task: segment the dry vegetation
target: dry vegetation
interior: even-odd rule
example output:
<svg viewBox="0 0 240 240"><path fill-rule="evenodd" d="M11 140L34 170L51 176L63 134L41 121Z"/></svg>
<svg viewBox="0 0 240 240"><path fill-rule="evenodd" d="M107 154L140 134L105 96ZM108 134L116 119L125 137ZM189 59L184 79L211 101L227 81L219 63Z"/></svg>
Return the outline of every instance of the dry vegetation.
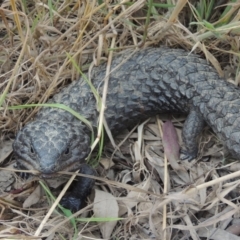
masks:
<svg viewBox="0 0 240 240"><path fill-rule="evenodd" d="M70 82L79 79L79 74L69 56L84 70L88 69L91 62L98 63L109 56L109 48L118 51L128 48L136 49L151 45L185 49L196 52L206 59L216 68L220 75L225 75L226 79L239 84L239 63L240 1L213 1L209 0L195 1L167 0L110 1L50 0L46 1L32 0L0 1L0 64L1 114L0 118L1 144L1 166L13 165L15 159L11 157L11 138L16 131L33 118L38 109L21 107L17 110L11 110L7 107L38 103L43 103ZM23 185L22 180L10 171L2 170L0 177L2 183L0 199L1 213L0 238L11 239L64 239L218 239L239 239L240 227L239 214L238 163L226 161L221 144L207 128L201 141L199 158L191 163L178 161L174 158L167 161L164 154L161 134L163 123L170 116L159 116L139 126L132 134L128 133L115 139L116 143L120 143L125 137L130 136L120 147L122 154L115 152L109 144L106 148L98 168L100 178L89 204L86 208L75 214L72 222L58 211L51 210L52 202L48 201L37 181L31 180ZM180 134L184 117L172 117L181 144ZM212 155L209 161L201 161L202 156ZM15 180L15 186L8 187ZM52 190L56 196L59 190ZM96 219L83 219L92 216Z"/></svg>

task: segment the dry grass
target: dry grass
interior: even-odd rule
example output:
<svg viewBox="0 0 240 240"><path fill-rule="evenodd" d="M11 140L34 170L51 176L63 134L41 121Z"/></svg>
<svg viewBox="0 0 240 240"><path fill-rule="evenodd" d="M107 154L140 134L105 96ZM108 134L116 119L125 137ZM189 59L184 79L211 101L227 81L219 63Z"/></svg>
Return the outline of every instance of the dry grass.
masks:
<svg viewBox="0 0 240 240"><path fill-rule="evenodd" d="M9 106L44 102L70 82L79 78L79 73L68 56L70 55L83 70L87 70L92 60L97 66L101 59L109 57L109 48L118 51L128 48L137 49L148 45L177 47L196 52L206 58L216 68L220 75L225 75L226 79L239 84L239 41L240 23L239 19L240 1L221 1L223 5L211 7L212 0L201 1L146 1L142 0L136 1L79 1L75 0L43 1L16 1L4 0L0 8L0 87L2 94L0 100L1 105L0 128L3 149L8 149L6 138L16 131L33 118L38 109L8 110ZM115 152L109 158L102 157L99 169L100 176L107 176L109 180L101 179L96 188L109 193L114 197L109 204L113 206L118 201L117 207L111 209L113 213L117 208L118 216L124 218L112 226L110 220L103 224L99 220L94 222L79 221L79 214L84 212L85 216L91 216L96 201L105 202L95 198L95 202L73 216L75 221L70 221L56 211L44 219L50 209L46 197L41 195L41 188L33 181L23 185L18 177L14 187L22 190L18 192L5 193L2 186L0 198L1 213L0 238L23 239L74 239L111 239L135 239L219 239L233 239L239 232L238 175L239 163L227 163L223 157L221 144L210 132L206 132L200 146L201 156L212 155L211 161L175 162L167 164L162 145L161 128L165 115L137 127L138 131L129 134L128 141L122 141L127 135L114 139L116 143L120 143L121 155L109 146L106 147L106 155ZM173 121L181 140L180 135L183 117L175 117ZM1 163L10 155L8 150L1 158ZM107 212L106 216L112 216L103 205L99 206ZM34 203L35 208L25 210ZM196 2L200 2L201 7L197 6ZM111 198L108 194L105 198Z"/></svg>

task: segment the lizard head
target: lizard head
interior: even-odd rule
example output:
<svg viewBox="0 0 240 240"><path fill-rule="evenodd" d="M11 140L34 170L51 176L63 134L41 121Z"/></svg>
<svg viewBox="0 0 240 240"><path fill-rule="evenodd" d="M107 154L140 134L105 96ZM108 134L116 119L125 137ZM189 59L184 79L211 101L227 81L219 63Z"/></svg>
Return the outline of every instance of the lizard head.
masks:
<svg viewBox="0 0 240 240"><path fill-rule="evenodd" d="M35 170L39 171L41 176L45 177L49 177L60 171L73 171L79 169L84 162L90 151L90 138L83 125L75 124L71 122L68 122L52 120L45 120L41 119L28 124L20 131L19 131L13 144L13 150L17 158L17 163L23 168L29 170Z"/></svg>

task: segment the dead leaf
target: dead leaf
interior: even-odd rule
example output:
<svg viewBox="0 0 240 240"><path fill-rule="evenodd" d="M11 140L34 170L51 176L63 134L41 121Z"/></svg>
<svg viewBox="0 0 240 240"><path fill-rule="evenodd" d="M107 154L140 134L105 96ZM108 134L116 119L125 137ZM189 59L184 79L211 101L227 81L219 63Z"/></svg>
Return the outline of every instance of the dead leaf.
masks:
<svg viewBox="0 0 240 240"><path fill-rule="evenodd" d="M160 157L151 150L150 146L146 146L145 151L146 157L153 168L155 168L158 173L159 176L164 183L164 173L165 175L164 168L164 163L163 158ZM170 188L170 179L168 176L167 180L167 184L169 190Z"/></svg>
<svg viewBox="0 0 240 240"><path fill-rule="evenodd" d="M178 141L178 136L176 131L171 121L166 121L163 125L162 129L163 131L163 143L164 151L166 155L168 160L172 167L176 172L179 177L186 183L189 183L190 181L189 175L188 174L186 170L179 164L178 163L179 159L179 155L180 147Z"/></svg>
<svg viewBox="0 0 240 240"><path fill-rule="evenodd" d="M240 234L240 223L236 224L234 224L228 227L226 230L227 231L235 235L239 236Z"/></svg>
<svg viewBox="0 0 240 240"><path fill-rule="evenodd" d="M0 163L2 163L12 152L12 142L14 141L10 140L5 140L1 143L0 154Z"/></svg>
<svg viewBox="0 0 240 240"><path fill-rule="evenodd" d="M135 206L141 201L145 201L146 199L147 194L138 192L136 191L130 191L127 196L128 197L125 197L120 201L124 204L120 206L119 215L120 216L121 216L127 212L127 211ZM142 189L146 191L148 191L148 190L150 186L150 176L146 181L139 183L141 184L136 185L136 187Z"/></svg>
<svg viewBox="0 0 240 240"><path fill-rule="evenodd" d="M111 160L113 159L101 158L100 162L101 164L104 168L106 170L110 169L111 167L115 165L113 161Z"/></svg>
<svg viewBox="0 0 240 240"><path fill-rule="evenodd" d="M224 230L217 228L213 228L210 230L206 231L206 230L207 229L203 228L198 231L198 236L201 237L206 237L208 239L217 240L221 239L228 240L239 240L239 237Z"/></svg>
<svg viewBox="0 0 240 240"><path fill-rule="evenodd" d="M176 166L176 164L179 159L179 154L180 148L176 131L171 121L170 122L169 120L164 123L162 128L163 132L163 144L165 153L171 165L173 164L175 166L172 166L175 170L180 168L178 164Z"/></svg>
<svg viewBox="0 0 240 240"><path fill-rule="evenodd" d="M118 217L119 207L117 202L115 198L112 194L98 190L96 188L95 192L94 205L93 209L94 213L94 216L98 218L116 218ZM99 227L101 232L104 239L108 239L111 235L113 230L116 225L117 221L109 221L99 224Z"/></svg>
<svg viewBox="0 0 240 240"><path fill-rule="evenodd" d="M35 204L39 202L39 201L42 196L42 189L40 185L39 184L36 188L24 202L23 204L23 208L27 208L30 207Z"/></svg>
<svg viewBox="0 0 240 240"><path fill-rule="evenodd" d="M0 172L0 188L1 192L5 191L7 188L8 187L15 181L14 174L14 173L10 171L6 171L2 170Z"/></svg>
<svg viewBox="0 0 240 240"><path fill-rule="evenodd" d="M54 188L54 189L57 188L67 181L69 178L63 177L65 176L61 176L59 177L50 179L46 179L46 181L49 187Z"/></svg>

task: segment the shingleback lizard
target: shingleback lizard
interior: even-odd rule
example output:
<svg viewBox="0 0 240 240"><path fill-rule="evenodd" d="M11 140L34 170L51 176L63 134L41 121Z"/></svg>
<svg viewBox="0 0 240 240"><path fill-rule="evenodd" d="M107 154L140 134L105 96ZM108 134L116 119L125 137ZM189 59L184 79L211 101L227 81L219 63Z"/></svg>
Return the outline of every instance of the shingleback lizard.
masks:
<svg viewBox="0 0 240 240"><path fill-rule="evenodd" d="M179 49L157 48L147 48L134 53L127 61L126 59L129 55L129 50L117 55L112 62L111 70L121 63L120 67L110 75L107 98L107 107L105 111L105 117L109 127L113 134L117 134L122 129L129 128L151 116L161 113L188 113L182 133L184 145L183 158L190 160L197 156L198 137L205 123L209 125L234 157L240 159L240 90L232 84L221 78L209 64L198 56ZM73 171L81 168L83 173L94 174L93 170L84 163L90 151L90 131L85 125L68 112L55 108L43 108L38 113L35 120L27 125L18 132L13 147L18 163L22 168L38 170L43 177L49 177L58 172L64 170ZM96 107L96 100L85 80L82 77L79 81L75 81L52 98L50 102L65 104L81 114L97 128L98 114ZM63 205L75 211L82 207L83 200L93 185L94 181L88 178L82 178L82 180L71 194L62 200ZM106 72L106 63L93 69L92 84L101 91Z"/></svg>

